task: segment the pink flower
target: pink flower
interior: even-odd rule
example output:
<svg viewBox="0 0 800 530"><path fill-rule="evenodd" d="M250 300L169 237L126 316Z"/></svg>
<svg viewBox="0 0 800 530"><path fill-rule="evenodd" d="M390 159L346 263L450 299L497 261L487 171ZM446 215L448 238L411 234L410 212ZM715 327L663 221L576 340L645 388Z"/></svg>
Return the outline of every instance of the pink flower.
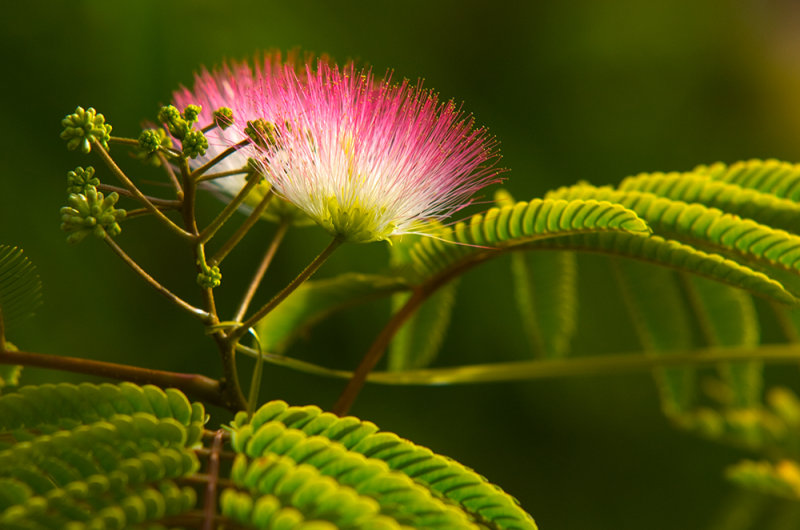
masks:
<svg viewBox="0 0 800 530"><path fill-rule="evenodd" d="M266 137L239 152L257 159L266 178L279 195L295 205L331 233L344 240L360 242L381 240L418 230L420 222L444 219L469 204L474 193L497 179L495 141L482 129L473 129L472 122L453 102L440 103L436 94L405 81L394 85L389 78L375 79L370 70L358 70L352 63L340 68L322 59L299 70L293 61L280 65L278 56L266 57L264 67L254 72L242 64L224 68L213 74L205 73L198 77L193 93L184 93L184 103L200 103L206 110L225 105L235 110L235 132L220 134L215 140L232 145L245 137L246 120L261 118L275 128Z"/></svg>

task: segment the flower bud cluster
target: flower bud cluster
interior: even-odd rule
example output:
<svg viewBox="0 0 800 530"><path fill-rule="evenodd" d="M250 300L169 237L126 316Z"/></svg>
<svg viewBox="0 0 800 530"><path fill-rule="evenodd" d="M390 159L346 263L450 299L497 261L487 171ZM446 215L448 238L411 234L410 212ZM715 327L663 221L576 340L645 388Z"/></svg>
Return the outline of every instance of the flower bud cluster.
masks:
<svg viewBox="0 0 800 530"><path fill-rule="evenodd" d="M62 221L61 229L69 233L67 243L78 243L91 234L102 239L108 236L114 237L122 231L119 222L126 217L126 210L114 208L120 196L114 191L105 197L93 186L87 186L84 193L71 193L68 198L68 206L62 207L60 212Z"/></svg>
<svg viewBox="0 0 800 530"><path fill-rule="evenodd" d="M108 149L108 143L112 128L110 124L105 123L105 119L102 114L98 114L94 108L85 109L80 106L76 108L75 112L65 117L62 121L63 130L60 135L62 139L66 140L68 149L73 150L80 148L83 153L89 153L91 150L91 144L96 141L105 148Z"/></svg>

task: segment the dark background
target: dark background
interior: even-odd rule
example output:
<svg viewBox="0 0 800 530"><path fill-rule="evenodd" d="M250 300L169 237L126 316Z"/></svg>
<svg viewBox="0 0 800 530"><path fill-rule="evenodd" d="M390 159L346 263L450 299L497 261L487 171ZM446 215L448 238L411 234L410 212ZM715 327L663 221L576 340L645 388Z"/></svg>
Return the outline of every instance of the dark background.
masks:
<svg viewBox="0 0 800 530"><path fill-rule="evenodd" d="M96 164L101 179L113 181L96 158L68 152L58 136L61 118L79 105L97 107L114 127L114 134L132 136L200 66L249 57L257 50L297 48L370 63L377 72L393 69L396 77L423 78L445 98L456 98L500 139L508 189L520 200L542 195L549 188L583 179L602 185L641 171L687 170L696 164L758 157L797 160L800 125L800 16L793 2L679 1L466 2L462 1L350 2L297 1L293 2L113 2L72 0L5 4L0 22L2 189L0 193L0 242L21 246L40 269L46 300L37 317L11 333L10 339L28 350L218 374L216 352L200 327L146 287L100 243L91 239L74 248L66 245L58 228L66 171L80 165ZM459 387L423 388L368 387L352 412L472 467L517 497L545 529L711 528L735 491L722 478L722 468L746 454L673 430L660 414L655 388L648 373ZM529 356L520 321L514 310L506 260L499 260L469 274L463 281L452 326L439 361L440 365L525 359ZM581 318L575 352L599 355L638 348L602 260L590 256L581 261ZM352 368L388 315L388 303L380 303L326 323L292 352L329 366ZM151 220L127 222L118 241L156 277L187 296L195 297L193 264L174 239L163 234ZM268 366L262 397L330 407L343 384ZM264 224L225 262L221 306L230 313L274 227ZM294 231L277 260L261 300L293 276L328 240L314 228ZM347 270L377 270L387 261L384 244L345 247L321 270L320 277ZM64 379L60 374L30 369L24 374L28 383ZM123 158L126 167L142 179L160 177ZM205 196L199 206L207 219L221 206Z"/></svg>

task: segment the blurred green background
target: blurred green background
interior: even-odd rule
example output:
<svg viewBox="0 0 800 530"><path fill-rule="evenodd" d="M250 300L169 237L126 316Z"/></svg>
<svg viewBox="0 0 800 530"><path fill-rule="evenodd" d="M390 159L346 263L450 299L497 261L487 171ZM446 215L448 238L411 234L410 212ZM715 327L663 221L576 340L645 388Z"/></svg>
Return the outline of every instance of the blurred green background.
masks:
<svg viewBox="0 0 800 530"><path fill-rule="evenodd" d="M366 2L34 1L4 5L0 25L1 94L7 120L0 129L4 168L0 196L0 243L20 245L38 266L45 286L45 304L36 318L12 332L10 339L28 350L218 374L215 350L200 328L141 283L97 240L69 248L58 228L66 171L80 165L96 164L100 177L112 181L97 161L69 151L58 137L61 118L79 105L96 107L113 125L115 134L132 136L200 66L249 57L257 50L297 48L370 63L378 73L393 68L395 77L423 78L444 97L457 99L500 139L508 189L520 200L542 195L548 189L582 179L604 185L641 171L686 170L699 163L760 157L800 160L800 10L794 2L583 0L569 2L447 1ZM656 391L648 373L461 387L407 388L368 387L352 412L472 467L517 497L544 529L634 529L711 528L735 493L720 475L724 466L745 455L673 430L660 414ZM507 260L496 260L464 278L452 326L439 361L442 366L529 358L521 323L513 308ZM581 261L582 304L576 353L597 354L635 350L637 345L602 261L589 256ZM388 302L349 312L320 328L292 352L329 366L353 367L388 315ZM194 274L191 260L149 220L127 222L118 241L158 279L192 297ZM343 384L268 366L262 397L330 407ZM231 312L274 227L261 225L225 263L221 307ZM277 260L261 300L293 276L328 240L318 229L293 232ZM322 269L320 277L351 269L367 271L383 268L388 253L382 244L345 247ZM62 379L61 374L31 369L25 373L27 383ZM130 161L126 166L142 179L160 178ZM220 205L207 196L200 206L207 219ZM769 373L780 380L795 376L794 368L782 367Z"/></svg>

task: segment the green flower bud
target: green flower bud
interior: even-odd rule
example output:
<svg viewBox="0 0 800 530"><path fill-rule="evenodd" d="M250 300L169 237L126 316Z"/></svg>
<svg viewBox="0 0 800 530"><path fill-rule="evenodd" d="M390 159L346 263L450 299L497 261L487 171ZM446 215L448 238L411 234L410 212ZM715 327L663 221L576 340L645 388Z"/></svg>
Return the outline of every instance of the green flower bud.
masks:
<svg viewBox="0 0 800 530"><path fill-rule="evenodd" d="M270 146L274 146L277 142L276 132L274 124L263 119L259 118L259 119L248 121L244 131L247 136L257 145L266 148Z"/></svg>
<svg viewBox="0 0 800 530"><path fill-rule="evenodd" d="M80 194L85 193L89 187L99 186L100 182L98 178L94 176L95 170L91 165L85 168L81 167L77 167L73 170L67 173L67 193Z"/></svg>
<svg viewBox="0 0 800 530"><path fill-rule="evenodd" d="M139 146L141 150L148 154L152 154L160 148L163 137L163 130L160 135L158 129L149 129L142 131L138 139Z"/></svg>
<svg viewBox="0 0 800 530"><path fill-rule="evenodd" d="M97 114L94 108L83 109L82 107L78 106L73 114L66 116L62 121L63 130L60 135L62 139L66 140L68 149L73 150L79 148L84 153L89 153L91 150L91 143L95 141L99 142L104 148L108 149L108 142L110 138L110 133L112 129L111 125L105 123L105 117L101 114Z"/></svg>
<svg viewBox="0 0 800 530"><path fill-rule="evenodd" d="M161 159L158 155L159 149L161 147L171 148L173 144L171 139L163 128L157 128L143 130L139 137L139 148L136 153L136 157L143 162L157 167L161 165Z"/></svg>
<svg viewBox="0 0 800 530"><path fill-rule="evenodd" d="M177 108L172 105L168 105L161 108L157 116L159 121L167 125L170 133L173 136L179 139L183 140L187 132L191 129L191 125L183 118Z"/></svg>
<svg viewBox="0 0 800 530"><path fill-rule="evenodd" d="M182 142L182 151L185 156L192 158L204 155L208 146L208 141L202 131L191 129L186 134Z"/></svg>
<svg viewBox="0 0 800 530"><path fill-rule="evenodd" d="M184 111L183 116L186 121L191 124L197 122L199 115L203 108L199 105L188 105Z"/></svg>
<svg viewBox="0 0 800 530"><path fill-rule="evenodd" d="M232 109L226 107L222 107L213 112L213 118L216 126L223 130L227 129L230 125L234 123L234 117Z"/></svg>
<svg viewBox="0 0 800 530"><path fill-rule="evenodd" d="M109 236L114 237L122 231L118 222L125 218L126 214L125 210L114 207L119 198L118 194L113 192L106 197L93 186L87 186L85 193L71 193L68 198L68 206L62 207L60 212L62 217L61 230L68 232L67 243L78 243L90 234L102 239Z"/></svg>
<svg viewBox="0 0 800 530"><path fill-rule="evenodd" d="M210 288L212 289L220 285L222 276L218 266L212 266L199 273L197 276L197 283L204 288Z"/></svg>

